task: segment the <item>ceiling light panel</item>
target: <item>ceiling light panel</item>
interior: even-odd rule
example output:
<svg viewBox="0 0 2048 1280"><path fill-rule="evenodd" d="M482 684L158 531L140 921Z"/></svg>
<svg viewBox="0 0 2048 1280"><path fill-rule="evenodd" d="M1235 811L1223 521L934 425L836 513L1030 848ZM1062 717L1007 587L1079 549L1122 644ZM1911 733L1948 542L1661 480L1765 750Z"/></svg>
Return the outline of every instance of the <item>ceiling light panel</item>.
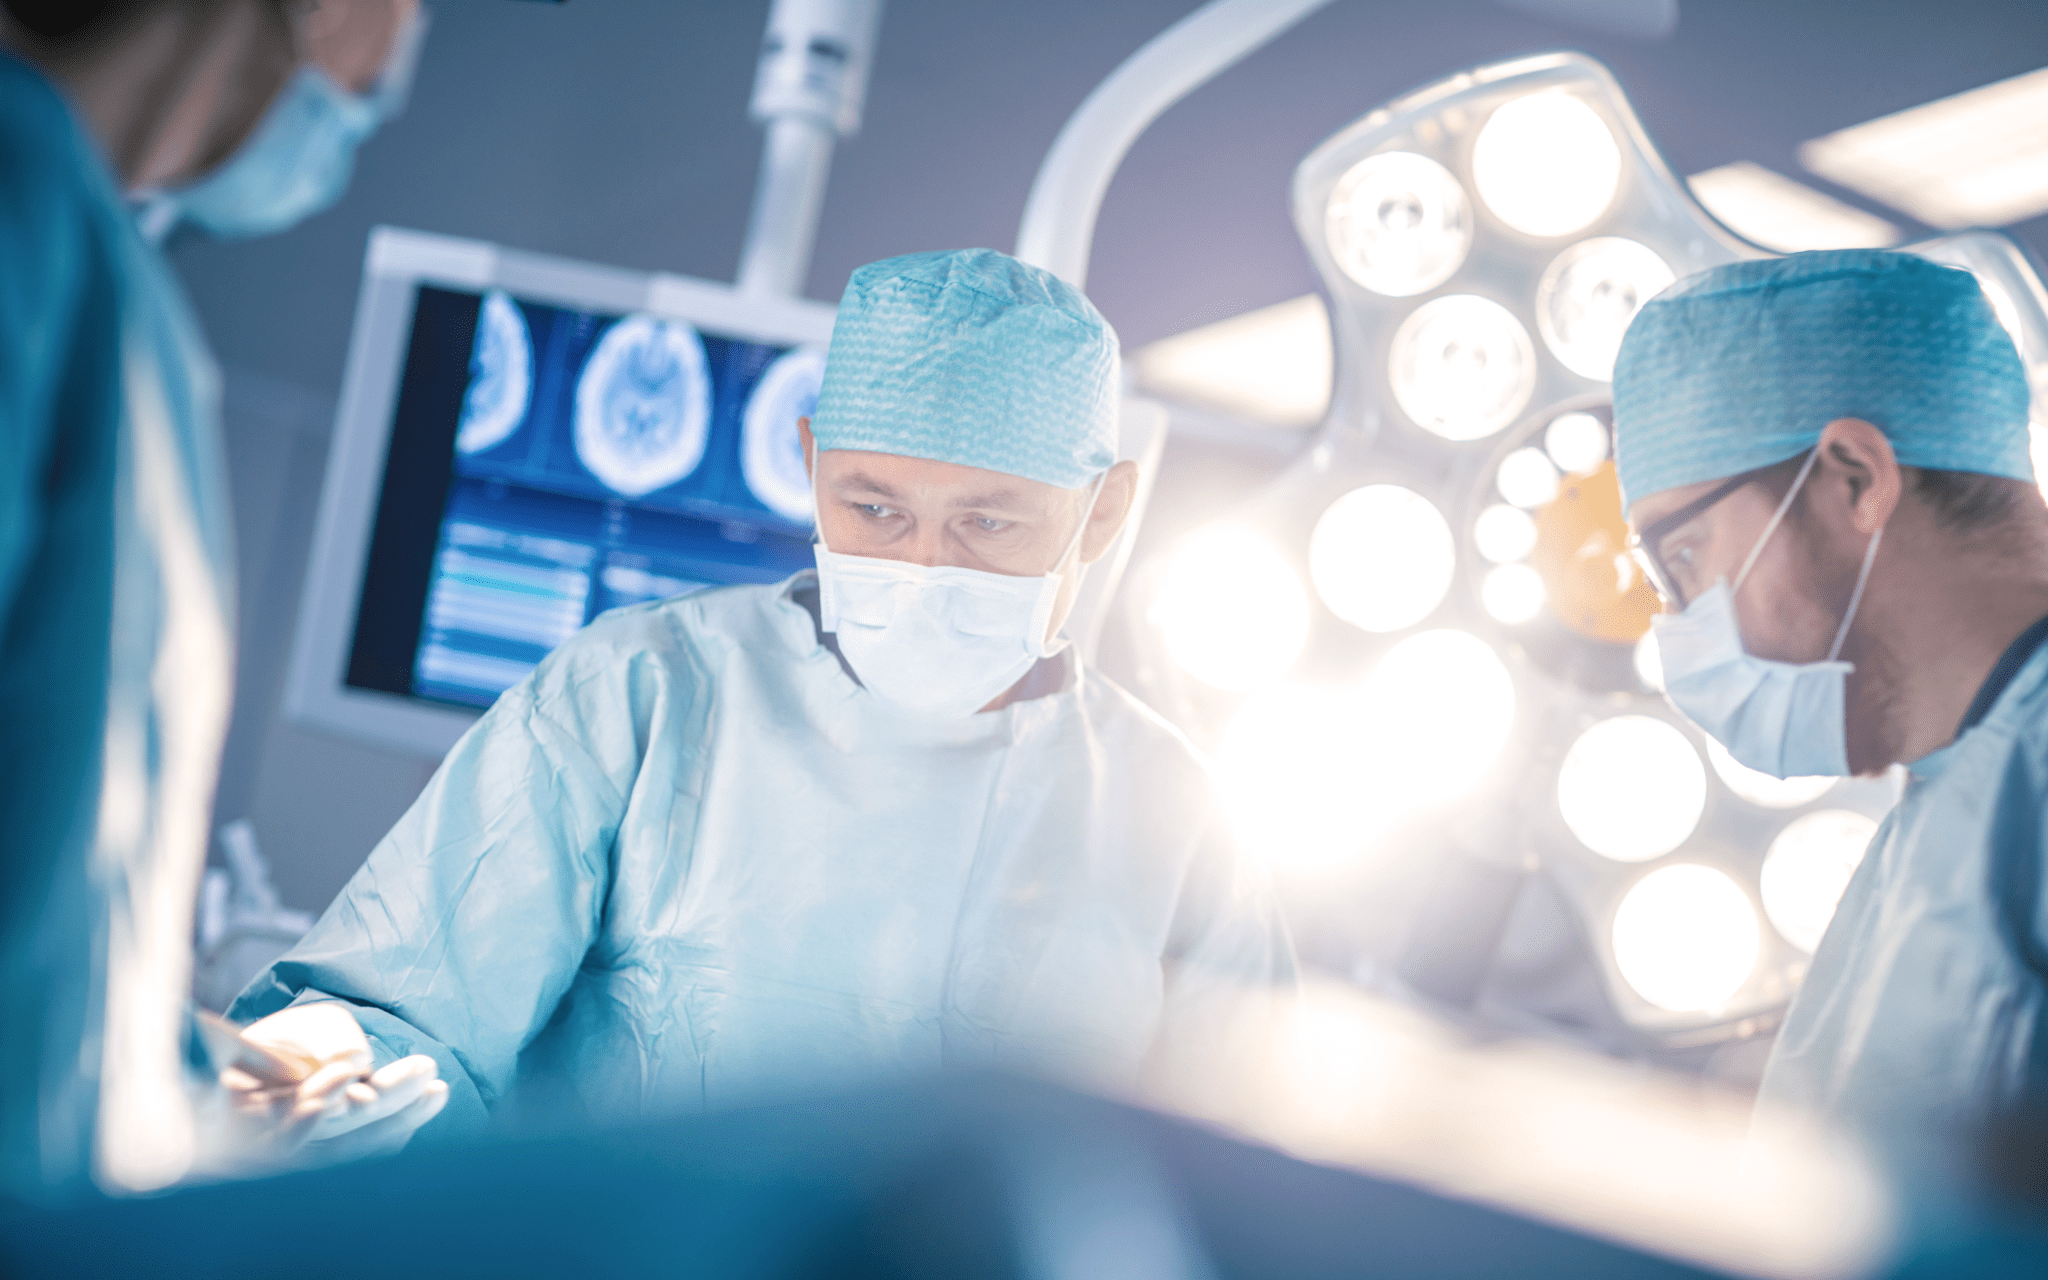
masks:
<svg viewBox="0 0 2048 1280"><path fill-rule="evenodd" d="M1882 218L1851 206L1757 164L1745 161L1719 166L1686 179L1693 194L1716 219L1754 244L1781 252L1860 247L1881 248L1896 244L1902 236L1898 228Z"/></svg>

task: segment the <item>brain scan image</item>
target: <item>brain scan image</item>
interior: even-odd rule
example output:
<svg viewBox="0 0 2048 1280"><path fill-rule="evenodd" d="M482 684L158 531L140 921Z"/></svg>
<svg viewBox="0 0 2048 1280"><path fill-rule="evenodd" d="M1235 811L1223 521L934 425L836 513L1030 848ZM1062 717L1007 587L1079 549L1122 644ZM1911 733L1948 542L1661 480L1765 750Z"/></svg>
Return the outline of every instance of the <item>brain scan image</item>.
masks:
<svg viewBox="0 0 2048 1280"><path fill-rule="evenodd" d="M826 357L822 348L804 347L786 353L769 366L747 401L742 427L741 460L746 484L765 506L789 520L807 522L813 517L813 500L796 421L815 413Z"/></svg>
<svg viewBox="0 0 2048 1280"><path fill-rule="evenodd" d="M519 308L503 290L486 294L479 312L470 361L470 377L455 443L460 454L473 455L495 447L511 436L527 415L533 382L534 357L529 329Z"/></svg>
<svg viewBox="0 0 2048 1280"><path fill-rule="evenodd" d="M704 456L711 412L711 386L703 343L690 324L642 315L626 318L607 331L589 356L575 388L573 446L582 464L611 490L635 499L689 476Z"/></svg>

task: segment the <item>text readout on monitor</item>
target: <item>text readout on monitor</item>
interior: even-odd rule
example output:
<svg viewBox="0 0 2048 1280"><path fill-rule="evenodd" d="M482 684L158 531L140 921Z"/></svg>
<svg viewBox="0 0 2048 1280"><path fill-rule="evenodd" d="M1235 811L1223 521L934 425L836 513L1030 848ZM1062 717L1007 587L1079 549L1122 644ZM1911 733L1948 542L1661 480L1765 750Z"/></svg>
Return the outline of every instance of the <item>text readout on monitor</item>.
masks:
<svg viewBox="0 0 2048 1280"><path fill-rule="evenodd" d="M347 669L347 685L468 706L487 706L588 620L609 609L679 595L716 584L777 581L810 564L811 499L795 421L813 410L823 363L821 351L724 338L654 315L607 315L523 301L501 291L477 293L423 286L418 290Z"/></svg>

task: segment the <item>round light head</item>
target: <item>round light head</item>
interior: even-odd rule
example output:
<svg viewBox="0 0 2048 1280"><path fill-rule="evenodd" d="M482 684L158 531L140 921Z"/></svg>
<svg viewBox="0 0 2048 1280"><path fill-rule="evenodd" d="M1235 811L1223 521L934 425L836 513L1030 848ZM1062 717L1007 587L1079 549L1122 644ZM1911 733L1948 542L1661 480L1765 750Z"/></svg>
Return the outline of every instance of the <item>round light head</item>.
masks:
<svg viewBox="0 0 2048 1280"><path fill-rule="evenodd" d="M1214 526L1189 536L1164 559L1148 616L1161 630L1170 655L1190 676L1226 691L1242 691L1273 681L1294 664L1306 642L1309 623L1308 601L1297 574L1279 551L1260 535L1236 526Z"/></svg>
<svg viewBox="0 0 2048 1280"><path fill-rule="evenodd" d="M1706 740L1708 758L1715 772L1729 789L1742 800L1760 807L1774 809L1796 808L1818 799L1835 785L1838 778L1823 776L1810 776L1781 779L1748 767L1735 760L1717 740L1710 737Z"/></svg>
<svg viewBox="0 0 2048 1280"><path fill-rule="evenodd" d="M1526 508L1542 507L1557 498L1560 478L1557 469L1541 449L1523 448L1512 452L1503 459L1496 473L1496 486L1501 496L1514 506Z"/></svg>
<svg viewBox="0 0 2048 1280"><path fill-rule="evenodd" d="M1388 632L1410 627L1434 610L1447 592L1455 569L1455 549L1450 529L1437 508L1419 494L1400 486L1380 484L1353 490L1332 503L1318 521L1309 544L1310 576L1320 597L1335 615L1369 632Z"/></svg>
<svg viewBox="0 0 2048 1280"><path fill-rule="evenodd" d="M1436 298L1415 310L1395 332L1390 357L1390 380L1394 396L1405 414L1422 428L1451 441L1479 440L1509 424L1525 407L1536 381L1535 354L1526 330L1504 306L1476 295L1455 294Z"/></svg>
<svg viewBox="0 0 2048 1280"><path fill-rule="evenodd" d="M1656 859L1679 847L1694 832L1705 806L1705 770L1696 751L1682 732L1664 720L1642 715L1625 715L1604 720L1584 731L1567 752L1557 783L1560 812L1569 829L1589 850L1615 861L1633 863Z"/></svg>
<svg viewBox="0 0 2048 1280"><path fill-rule="evenodd" d="M1536 298L1537 324L1547 346L1565 366L1584 378L1610 382L1621 339L1640 307L1674 281L1674 273L1657 254L1635 241L1617 237L1599 237L1571 246L1553 260L1539 282Z"/></svg>
<svg viewBox="0 0 2048 1280"><path fill-rule="evenodd" d="M1517 625L1528 622L1540 612L1547 599L1542 577L1527 564L1501 564L1488 573L1481 586L1481 601L1488 614L1504 624Z"/></svg>
<svg viewBox="0 0 2048 1280"><path fill-rule="evenodd" d="M1495 110L1475 140L1472 162L1475 183L1486 206L1509 227L1533 237L1552 238L1580 232L1608 209L1620 182L1621 155L1610 127L1589 104L1577 97L1555 89L1511 100Z"/></svg>
<svg viewBox="0 0 2048 1280"><path fill-rule="evenodd" d="M1623 978L1645 1001L1669 1011L1687 1013L1709 1011L1724 1005L1742 986L1754 968L1759 951L1760 931L1753 906L1740 887L1723 872L1697 864L1680 864L1652 870L1631 888L1617 909L1612 929L1613 955Z"/></svg>
<svg viewBox="0 0 2048 1280"><path fill-rule="evenodd" d="M1591 413L1575 411L1562 414L1549 424L1544 434L1544 449L1559 470L1569 474L1588 471L1607 459L1610 445L1607 427Z"/></svg>
<svg viewBox="0 0 2048 1280"><path fill-rule="evenodd" d="M1767 916L1776 930L1791 944L1810 954L1819 943L1852 876L1864 856L1877 824L1865 815L1845 810L1820 810L1794 819L1772 842L1760 872L1760 891Z"/></svg>
<svg viewBox="0 0 2048 1280"><path fill-rule="evenodd" d="M1475 521L1473 530L1474 542L1481 555L1498 565L1525 559L1536 541L1536 522L1524 511L1510 505L1494 504L1482 511Z"/></svg>
<svg viewBox="0 0 2048 1280"><path fill-rule="evenodd" d="M1447 168L1427 158L1410 152L1389 152L1370 156L1353 166L1334 186L1326 211L1325 228L1333 258L1345 273L1363 287L1387 296L1410 296L1427 291L1446 280L1464 260L1472 238L1471 211L1464 190Z"/></svg>

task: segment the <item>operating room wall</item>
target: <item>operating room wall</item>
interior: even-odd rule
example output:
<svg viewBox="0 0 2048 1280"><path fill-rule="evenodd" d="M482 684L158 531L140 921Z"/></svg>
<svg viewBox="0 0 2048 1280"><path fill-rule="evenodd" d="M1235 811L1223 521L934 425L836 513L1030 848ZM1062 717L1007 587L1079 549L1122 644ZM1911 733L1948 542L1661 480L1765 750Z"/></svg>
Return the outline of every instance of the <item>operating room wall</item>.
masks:
<svg viewBox="0 0 2048 1280"><path fill-rule="evenodd" d="M367 231L385 222L610 263L730 280L739 255L761 137L745 112L766 0L572 0L562 5L440 0L409 112L365 148L353 187L338 207L282 237L225 245L181 234L171 249L228 375L226 417L242 557L240 689L217 816L252 818L289 904L322 907L419 789L432 764L289 726L278 704ZM1647 45L1472 0L1391 3L1339 0L1179 105L1140 140L1109 193L1099 229L1090 291L1131 346L1316 288L1287 207L1292 166L1321 138L1404 90L1462 67L1553 47L1581 48L1613 68L1655 140L1681 174L1744 158L1812 182L1795 161L1801 140L2048 63L2048 4L1986 1L1690 0L1671 40ZM1195 6L1187 0L889 0L862 132L838 149L807 293L832 300L855 265L895 252L975 244L1009 247L1034 169L1069 112L1128 52ZM1179 441L1169 465L1215 478L1214 436ZM2048 218L2016 229L2039 252L2048 246ZM1272 450L1259 447L1235 473L1254 483ZM1164 496L1162 520L1203 514ZM1230 486L1205 481L1203 502L1227 503ZM1827 188L1916 232L1901 215Z"/></svg>

